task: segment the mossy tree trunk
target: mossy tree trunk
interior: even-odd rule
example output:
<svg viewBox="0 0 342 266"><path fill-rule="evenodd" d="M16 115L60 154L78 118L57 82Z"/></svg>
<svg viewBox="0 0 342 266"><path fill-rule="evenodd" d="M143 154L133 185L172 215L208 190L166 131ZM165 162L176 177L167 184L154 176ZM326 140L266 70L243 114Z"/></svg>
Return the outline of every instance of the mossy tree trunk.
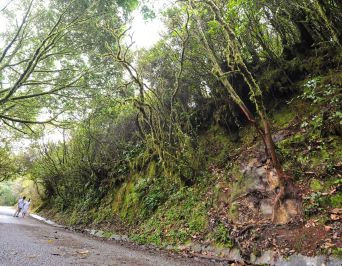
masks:
<svg viewBox="0 0 342 266"><path fill-rule="evenodd" d="M329 18L331 17L327 14L327 10L328 12L329 8L327 8L325 3L321 0L315 0L314 3L314 5L319 15L323 20L325 23L326 28L328 29L332 38L335 43L339 48L340 49L342 49L342 36L340 36L340 35L337 28L335 27L334 22Z"/></svg>
<svg viewBox="0 0 342 266"><path fill-rule="evenodd" d="M290 177L284 173L282 166L276 153L275 146L271 133L270 125L263 102L261 89L244 62L240 50L235 34L226 21L213 0L203 0L210 7L214 14L216 19L222 27L224 36L227 42L227 46L225 50L225 54L226 60L233 70L238 71L243 77L250 90L251 99L255 106L257 114L261 121L261 127L251 111L250 111L236 91L228 78L229 73L225 73L214 50L210 45L201 25L201 19L195 15L200 35L209 57L214 67L213 70L213 74L219 79L226 89L233 100L240 108L248 120L255 128L262 139L265 147L265 151L269 159L279 178L279 184L278 193L275 199L272 221L275 221L275 211L280 201L287 193L286 189L293 189L293 185L288 185L292 182ZM190 0L188 2L193 10L196 12L194 8L193 2ZM291 190L291 194L295 193Z"/></svg>

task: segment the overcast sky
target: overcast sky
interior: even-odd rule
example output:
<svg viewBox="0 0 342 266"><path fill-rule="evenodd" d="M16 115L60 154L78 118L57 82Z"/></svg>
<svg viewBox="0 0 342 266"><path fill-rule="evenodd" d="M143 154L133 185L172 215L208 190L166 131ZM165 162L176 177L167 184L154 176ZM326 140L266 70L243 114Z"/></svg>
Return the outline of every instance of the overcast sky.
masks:
<svg viewBox="0 0 342 266"><path fill-rule="evenodd" d="M139 49L140 48L149 48L153 46L160 38L160 34L165 28L160 18L160 11L164 10L172 4L173 0L154 0L154 10L157 15L157 17L151 21L144 21L142 14L137 9L133 14L132 30L134 34L135 47Z"/></svg>
<svg viewBox="0 0 342 266"><path fill-rule="evenodd" d="M133 12L132 30L135 43L135 49L144 48L149 48L159 40L160 33L163 31L164 27L159 15L160 11L164 10L173 3L173 0L155 0L151 1L155 12L157 15L157 17L151 21L144 21L143 17L141 14L139 9ZM0 12L0 31L4 31L6 28L6 20L2 17ZM9 0L0 0L0 10L8 4ZM18 17L18 21L21 21L22 17ZM17 2L21 0L17 0Z"/></svg>

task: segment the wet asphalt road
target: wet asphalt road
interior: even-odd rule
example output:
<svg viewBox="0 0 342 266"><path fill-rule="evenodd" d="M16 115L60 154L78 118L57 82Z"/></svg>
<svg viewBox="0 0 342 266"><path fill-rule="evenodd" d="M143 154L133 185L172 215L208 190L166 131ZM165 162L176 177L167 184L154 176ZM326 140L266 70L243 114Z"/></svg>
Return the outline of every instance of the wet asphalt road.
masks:
<svg viewBox="0 0 342 266"><path fill-rule="evenodd" d="M162 252L143 250L118 242L98 239L45 224L30 217L22 218L17 218L13 217L14 210L8 207L0 207L0 266L25 265L85 265L171 265L215 265L212 262L206 261L190 259Z"/></svg>

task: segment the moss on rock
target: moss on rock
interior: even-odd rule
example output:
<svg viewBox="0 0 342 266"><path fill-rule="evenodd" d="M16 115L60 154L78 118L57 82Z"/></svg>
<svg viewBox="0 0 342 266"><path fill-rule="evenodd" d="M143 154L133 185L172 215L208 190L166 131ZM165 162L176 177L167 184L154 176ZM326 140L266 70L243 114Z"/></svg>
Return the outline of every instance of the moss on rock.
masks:
<svg viewBox="0 0 342 266"><path fill-rule="evenodd" d="M320 181L316 179L312 179L310 183L310 188L314 191L321 191L323 190L323 186Z"/></svg>

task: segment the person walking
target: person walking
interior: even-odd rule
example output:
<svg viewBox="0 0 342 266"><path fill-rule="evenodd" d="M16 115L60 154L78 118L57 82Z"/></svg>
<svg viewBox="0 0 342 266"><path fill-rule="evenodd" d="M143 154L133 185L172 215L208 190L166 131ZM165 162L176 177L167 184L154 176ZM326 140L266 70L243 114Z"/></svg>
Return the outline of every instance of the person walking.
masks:
<svg viewBox="0 0 342 266"><path fill-rule="evenodd" d="M13 216L15 217L19 217L19 215L24 205L26 197L25 196L21 198L19 198L18 202L17 209Z"/></svg>
<svg viewBox="0 0 342 266"><path fill-rule="evenodd" d="M27 213L28 213L29 207L31 203L31 201L29 198L28 201L25 201L22 209L22 217L24 218Z"/></svg>

